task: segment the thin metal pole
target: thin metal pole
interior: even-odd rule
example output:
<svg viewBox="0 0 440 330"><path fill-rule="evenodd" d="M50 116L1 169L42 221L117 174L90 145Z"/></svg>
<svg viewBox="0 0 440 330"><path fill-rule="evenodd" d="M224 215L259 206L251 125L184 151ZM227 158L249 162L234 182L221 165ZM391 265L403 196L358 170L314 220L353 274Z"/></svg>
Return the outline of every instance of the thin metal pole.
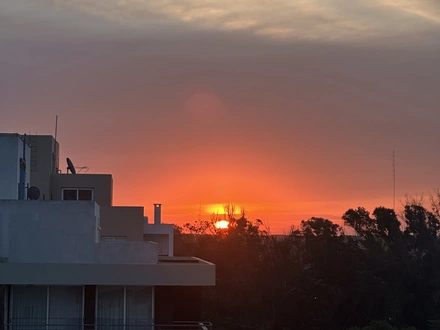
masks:
<svg viewBox="0 0 440 330"><path fill-rule="evenodd" d="M151 296L151 324L153 324L153 328L154 328L155 322L155 286L152 287Z"/></svg>
<svg viewBox="0 0 440 330"><path fill-rule="evenodd" d="M55 141L57 141L57 133L58 119L58 115L56 115L56 119L55 130Z"/></svg>
<svg viewBox="0 0 440 330"><path fill-rule="evenodd" d="M82 317L81 316L82 320L82 324L84 327L85 322L84 317L85 317L84 313L85 305L85 285L83 285L82 288L82 309L81 313Z"/></svg>
<svg viewBox="0 0 440 330"><path fill-rule="evenodd" d="M13 302L14 304L13 297L14 299L13 292L13 287L11 284L10 289L10 294L9 301L10 299L9 312L9 324L12 324L13 320L14 313L14 309Z"/></svg>
<svg viewBox="0 0 440 330"><path fill-rule="evenodd" d="M395 211L395 206L396 188L396 166L395 151L395 147L393 150L393 184L393 208Z"/></svg>
<svg viewBox="0 0 440 330"><path fill-rule="evenodd" d="M122 328L126 329L126 325L127 309L127 287L125 286L123 286L124 290L123 291L123 323L124 327Z"/></svg>
<svg viewBox="0 0 440 330"><path fill-rule="evenodd" d="M49 329L50 311L50 288L49 284L46 288L46 329Z"/></svg>

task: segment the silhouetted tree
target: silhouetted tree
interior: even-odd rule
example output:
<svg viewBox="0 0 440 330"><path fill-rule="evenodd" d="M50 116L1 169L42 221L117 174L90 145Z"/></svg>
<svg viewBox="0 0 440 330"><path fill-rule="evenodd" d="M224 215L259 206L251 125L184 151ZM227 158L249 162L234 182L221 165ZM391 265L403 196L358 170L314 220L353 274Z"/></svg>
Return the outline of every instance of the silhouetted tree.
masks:
<svg viewBox="0 0 440 330"><path fill-rule="evenodd" d="M230 223L229 228L221 230L214 228L215 218L205 222L199 221L175 230L176 255L192 254L216 263L217 285L206 290L204 307L207 318L213 320L218 329L345 329L354 326L362 326L356 329L403 329L412 325L421 330L428 329L431 320L440 319L440 246L438 237L440 230L439 214L440 208L440 194L431 197L431 210L425 209L419 199L405 205L402 214L398 217L392 208L378 207L370 214L365 208L349 209L342 217L344 223L355 231L355 236L345 235L343 228L327 219L315 218L301 221L300 226L291 230L289 234L281 236L271 235L261 221L249 221L244 212L237 215L232 205L225 212Z"/></svg>

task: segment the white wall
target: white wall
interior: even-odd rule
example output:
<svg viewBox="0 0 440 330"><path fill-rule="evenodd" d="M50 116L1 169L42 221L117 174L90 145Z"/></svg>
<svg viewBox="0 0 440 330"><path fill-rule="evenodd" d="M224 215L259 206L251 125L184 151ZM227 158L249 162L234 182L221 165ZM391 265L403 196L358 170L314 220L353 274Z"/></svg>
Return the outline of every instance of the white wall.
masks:
<svg viewBox="0 0 440 330"><path fill-rule="evenodd" d="M0 200L5 199L14 200L18 199L18 185L20 178L20 165L19 161L22 156L23 150L23 143L18 134L0 134ZM27 169L26 184L30 184L30 148L27 144L26 149L26 163Z"/></svg>
<svg viewBox="0 0 440 330"><path fill-rule="evenodd" d="M116 242L106 246L98 242L99 218L99 207L94 201L39 201L0 201L0 226L2 238L0 245L0 257L8 258L8 263L157 263L157 244L146 242Z"/></svg>
<svg viewBox="0 0 440 330"><path fill-rule="evenodd" d="M159 255L173 256L174 248L174 224L152 224L144 223L144 241L150 241L158 243L158 249ZM145 219L146 223L149 219Z"/></svg>
<svg viewBox="0 0 440 330"><path fill-rule="evenodd" d="M0 135L0 199L17 199L18 195L19 169L19 160L17 151L18 147L18 136L7 134L9 135Z"/></svg>
<svg viewBox="0 0 440 330"><path fill-rule="evenodd" d="M104 264L150 264L157 263L158 257L157 248L158 245L152 242L132 241L127 241L125 242L100 242L95 245L95 259L97 263Z"/></svg>
<svg viewBox="0 0 440 330"><path fill-rule="evenodd" d="M94 262L94 252L96 223L95 208L99 207L93 202L68 201L64 202L54 201L0 201L0 222L7 222L9 246L9 262L33 262L37 263L70 262Z"/></svg>

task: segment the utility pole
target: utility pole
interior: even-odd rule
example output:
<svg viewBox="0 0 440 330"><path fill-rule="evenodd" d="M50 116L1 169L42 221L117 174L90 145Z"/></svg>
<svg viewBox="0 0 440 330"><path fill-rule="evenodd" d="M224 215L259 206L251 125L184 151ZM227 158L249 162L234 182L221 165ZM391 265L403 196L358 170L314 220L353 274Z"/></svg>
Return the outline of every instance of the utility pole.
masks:
<svg viewBox="0 0 440 330"><path fill-rule="evenodd" d="M396 166L395 151L395 147L393 150L392 158L392 162L393 180L393 210L395 210L395 206L396 188Z"/></svg>

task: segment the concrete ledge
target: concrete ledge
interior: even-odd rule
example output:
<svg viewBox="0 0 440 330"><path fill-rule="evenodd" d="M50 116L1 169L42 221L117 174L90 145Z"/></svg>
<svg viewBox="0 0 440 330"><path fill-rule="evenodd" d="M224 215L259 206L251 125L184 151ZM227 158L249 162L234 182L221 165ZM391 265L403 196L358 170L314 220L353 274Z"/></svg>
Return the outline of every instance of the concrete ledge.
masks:
<svg viewBox="0 0 440 330"><path fill-rule="evenodd" d="M6 263L0 264L0 285L6 284L7 285L132 285L155 286L215 286L215 265L201 260L197 263L164 263L144 265L110 264L48 264L26 263Z"/></svg>
<svg viewBox="0 0 440 330"><path fill-rule="evenodd" d="M166 234L173 235L174 233L174 224L148 224L147 222L144 226L143 231L144 229L144 234Z"/></svg>

